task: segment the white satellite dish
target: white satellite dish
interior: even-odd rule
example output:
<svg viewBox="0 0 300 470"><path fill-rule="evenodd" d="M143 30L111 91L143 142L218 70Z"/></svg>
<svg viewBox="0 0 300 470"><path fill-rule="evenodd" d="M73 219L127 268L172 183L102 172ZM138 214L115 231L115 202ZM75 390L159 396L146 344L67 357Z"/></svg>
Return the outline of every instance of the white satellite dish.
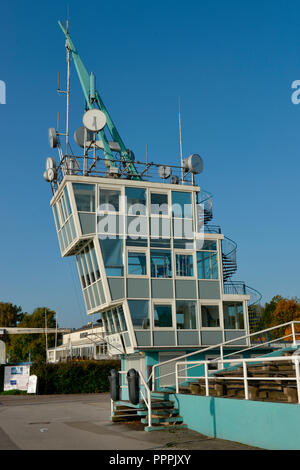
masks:
<svg viewBox="0 0 300 470"><path fill-rule="evenodd" d="M56 169L56 161L54 157L48 157L46 160L46 170L51 169L49 168L53 169Z"/></svg>
<svg viewBox="0 0 300 470"><path fill-rule="evenodd" d="M169 178L171 175L171 168L168 166L161 165L158 170L158 175L159 173L160 178L165 179Z"/></svg>
<svg viewBox="0 0 300 470"><path fill-rule="evenodd" d="M94 140L94 133L90 131L83 126L79 127L74 133L74 139L76 143L79 147L84 148L85 136L85 132L86 134L86 144L88 147L88 141L89 143Z"/></svg>
<svg viewBox="0 0 300 470"><path fill-rule="evenodd" d="M202 173L204 164L203 165L203 160L200 155L196 154L193 154L188 157L189 158L184 159L183 164L185 171L190 171L193 173L197 174Z"/></svg>
<svg viewBox="0 0 300 470"><path fill-rule="evenodd" d="M87 111L84 115L82 120L85 127L89 130L95 132L97 132L101 130L105 127L106 123L106 117L104 113L100 110L96 108L95 109L91 109Z"/></svg>
<svg viewBox="0 0 300 470"><path fill-rule="evenodd" d="M58 144L58 136L56 131L55 128L49 128L48 131L49 144L51 148L56 148Z"/></svg>

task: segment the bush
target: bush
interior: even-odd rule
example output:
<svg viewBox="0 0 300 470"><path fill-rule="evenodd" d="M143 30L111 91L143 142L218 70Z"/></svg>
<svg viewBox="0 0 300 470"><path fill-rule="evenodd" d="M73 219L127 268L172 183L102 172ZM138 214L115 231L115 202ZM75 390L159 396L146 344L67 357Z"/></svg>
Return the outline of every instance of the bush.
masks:
<svg viewBox="0 0 300 470"><path fill-rule="evenodd" d="M97 361L87 360L85 361L71 362L52 364L47 364L43 362L34 363L31 367L30 374L35 374L38 378L38 394L67 394L90 393L101 393L109 391L109 381L108 379L111 369L115 369L120 370L120 360L111 360Z"/></svg>

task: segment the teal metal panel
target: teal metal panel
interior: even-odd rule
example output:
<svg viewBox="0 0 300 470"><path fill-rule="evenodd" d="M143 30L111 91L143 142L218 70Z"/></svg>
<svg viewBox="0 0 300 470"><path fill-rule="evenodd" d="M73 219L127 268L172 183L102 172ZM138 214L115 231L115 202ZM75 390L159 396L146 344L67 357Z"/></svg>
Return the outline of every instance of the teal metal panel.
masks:
<svg viewBox="0 0 300 470"><path fill-rule="evenodd" d="M155 298L165 298L169 299L173 298L173 281L169 279L152 279L151 281L152 297Z"/></svg>
<svg viewBox="0 0 300 470"><path fill-rule="evenodd" d="M128 278L127 281L127 297L130 298L141 298L145 299L149 298L149 281L148 279Z"/></svg>
<svg viewBox="0 0 300 470"><path fill-rule="evenodd" d="M199 280L198 282L199 296L200 299L220 299L220 281L206 280Z"/></svg>
<svg viewBox="0 0 300 470"><path fill-rule="evenodd" d="M269 450L300 450L300 435L299 431L300 413L300 406L296 404L266 402L209 397L177 394L172 397L179 406L179 411L189 429L191 429L211 437L228 440Z"/></svg>
<svg viewBox="0 0 300 470"><path fill-rule="evenodd" d="M111 295L112 300L115 300L124 298L124 278L108 278L108 283Z"/></svg>
<svg viewBox="0 0 300 470"><path fill-rule="evenodd" d="M177 332L178 344L178 345L183 346L191 346L195 345L198 346L199 344L199 336L197 331L187 331L181 330Z"/></svg>
<svg viewBox="0 0 300 470"><path fill-rule="evenodd" d="M137 344L139 347L144 346L151 346L151 332L149 331L135 331L136 338Z"/></svg>
<svg viewBox="0 0 300 470"><path fill-rule="evenodd" d="M222 341L222 332L220 331L201 331L201 344L207 346L221 343Z"/></svg>
<svg viewBox="0 0 300 470"><path fill-rule="evenodd" d="M175 332L173 331L154 331L153 334L153 345L156 346L175 346Z"/></svg>
<svg viewBox="0 0 300 470"><path fill-rule="evenodd" d="M95 233L96 229L96 219L95 214L91 213L78 213L81 228L82 234L88 234Z"/></svg>
<svg viewBox="0 0 300 470"><path fill-rule="evenodd" d="M181 299L195 299L197 298L196 285L196 281L190 280L175 280L175 286L176 298Z"/></svg>

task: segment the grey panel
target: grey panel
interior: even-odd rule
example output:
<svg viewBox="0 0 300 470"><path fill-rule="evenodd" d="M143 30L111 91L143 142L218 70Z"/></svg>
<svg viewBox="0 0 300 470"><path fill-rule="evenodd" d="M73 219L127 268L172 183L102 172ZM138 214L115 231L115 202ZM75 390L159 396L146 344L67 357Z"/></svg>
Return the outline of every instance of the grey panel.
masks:
<svg viewBox="0 0 300 470"><path fill-rule="evenodd" d="M199 280L198 282L199 294L199 298L204 299L220 299L220 283L219 281L215 281L209 280L210 281L204 280Z"/></svg>
<svg viewBox="0 0 300 470"><path fill-rule="evenodd" d="M154 330L153 335L153 345L156 346L174 346L175 344L175 332L173 331L163 331L159 332Z"/></svg>
<svg viewBox="0 0 300 470"><path fill-rule="evenodd" d="M177 332L178 344L178 345L182 346L181 345L189 346L187 345L199 345L199 336L197 331L186 331L182 330Z"/></svg>
<svg viewBox="0 0 300 470"><path fill-rule="evenodd" d="M102 281L98 281L97 285L98 285L99 292L100 296L100 299L102 304L106 302L104 291L102 284Z"/></svg>
<svg viewBox="0 0 300 470"><path fill-rule="evenodd" d="M152 279L151 283L152 293L152 297L155 298L173 298L173 281L168 279Z"/></svg>
<svg viewBox="0 0 300 470"><path fill-rule="evenodd" d="M128 332L123 332L125 333L122 333L124 341L126 347L131 347L131 343L130 339L129 334Z"/></svg>
<svg viewBox="0 0 300 470"><path fill-rule="evenodd" d="M232 330L230 331L225 330L225 341L227 341L232 340L232 339L241 337L246 335L246 331L245 330L233 331ZM247 345L246 338L233 343L232 341L231 345Z"/></svg>
<svg viewBox="0 0 300 470"><path fill-rule="evenodd" d="M139 347L142 346L151 346L151 335L150 331L135 331L136 338L137 344Z"/></svg>
<svg viewBox="0 0 300 470"><path fill-rule="evenodd" d="M202 331L201 334L201 341L202 345L211 345L218 344L222 342L222 332L220 331Z"/></svg>
<svg viewBox="0 0 300 470"><path fill-rule="evenodd" d="M94 213L78 213L80 223L82 232L82 234L86 234L95 233L96 223L96 218Z"/></svg>
<svg viewBox="0 0 300 470"><path fill-rule="evenodd" d="M111 295L112 300L115 300L124 298L124 278L108 278L108 283Z"/></svg>
<svg viewBox="0 0 300 470"><path fill-rule="evenodd" d="M196 281L190 280L175 280L175 286L176 298L181 299L195 299L197 298L196 285Z"/></svg>
<svg viewBox="0 0 300 470"><path fill-rule="evenodd" d="M145 298L143 299L149 298L149 280L147 279L136 279L138 278L130 279L128 277L127 282L127 297L130 298Z"/></svg>

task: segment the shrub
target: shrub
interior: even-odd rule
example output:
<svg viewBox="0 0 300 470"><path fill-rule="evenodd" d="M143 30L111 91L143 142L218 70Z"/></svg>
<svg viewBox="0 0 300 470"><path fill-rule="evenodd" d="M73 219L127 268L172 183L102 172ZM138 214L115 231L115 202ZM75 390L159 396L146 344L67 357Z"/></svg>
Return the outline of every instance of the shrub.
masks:
<svg viewBox="0 0 300 470"><path fill-rule="evenodd" d="M38 394L67 394L109 392L109 382L108 378L111 369L115 369L120 370L120 360L109 360L99 361L87 360L78 362L72 361L63 363L51 364L47 364L43 362L34 363L31 367L30 373L38 376Z"/></svg>

